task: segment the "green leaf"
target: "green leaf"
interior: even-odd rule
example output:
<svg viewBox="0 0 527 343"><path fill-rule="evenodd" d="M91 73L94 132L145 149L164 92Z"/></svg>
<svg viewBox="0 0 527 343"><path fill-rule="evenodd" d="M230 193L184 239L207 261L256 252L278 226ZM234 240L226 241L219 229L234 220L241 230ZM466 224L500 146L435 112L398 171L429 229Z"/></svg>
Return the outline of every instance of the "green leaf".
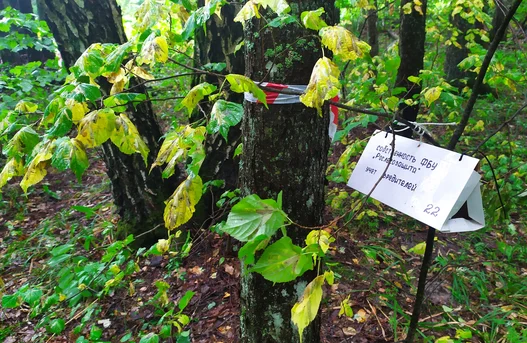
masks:
<svg viewBox="0 0 527 343"><path fill-rule="evenodd" d="M34 288L31 288L27 290L21 295L23 301L24 301L31 307L32 307L39 303L41 298L43 294L42 290Z"/></svg>
<svg viewBox="0 0 527 343"><path fill-rule="evenodd" d="M121 113L119 117L116 118L115 123L115 128L110 137L112 142L120 149L120 151L126 154L139 153L141 154L146 166L147 164L147 158L149 151L149 149L139 133L136 127L124 113Z"/></svg>
<svg viewBox="0 0 527 343"><path fill-rule="evenodd" d="M93 79L101 75L102 68L104 65L104 59L101 53L102 47L101 43L96 43L87 48L75 63L75 67L78 67L78 69L88 75Z"/></svg>
<svg viewBox="0 0 527 343"><path fill-rule="evenodd" d="M90 331L90 337L89 335L90 340L99 340L102 335L103 331L102 329L95 325L92 325Z"/></svg>
<svg viewBox="0 0 527 343"><path fill-rule="evenodd" d="M170 231L189 221L195 211L195 207L202 195L202 190L203 186L201 178L197 175L193 177L190 174L177 188L170 198L167 201L164 214L165 227Z"/></svg>
<svg viewBox="0 0 527 343"><path fill-rule="evenodd" d="M70 109L63 107L58 113L55 118L53 126L47 132L48 136L53 137L60 137L66 135L71 129L73 124L72 119L72 113Z"/></svg>
<svg viewBox="0 0 527 343"><path fill-rule="evenodd" d="M132 46L133 41L131 40L127 42L116 47L111 53L106 56L104 64L104 71L107 73L112 73L118 71L121 66L122 62L126 56L128 52Z"/></svg>
<svg viewBox="0 0 527 343"><path fill-rule="evenodd" d="M115 128L116 117L113 110L106 108L100 110L94 111L85 116L80 122L78 132L76 139L80 142L87 148L92 148L100 145L110 138Z"/></svg>
<svg viewBox="0 0 527 343"><path fill-rule="evenodd" d="M323 7L321 7L316 10L312 11L305 11L301 13L301 20L304 26L308 29L319 31L322 28L327 26L327 25L324 20L323 21L320 17L325 11Z"/></svg>
<svg viewBox="0 0 527 343"><path fill-rule="evenodd" d="M70 158L71 159L70 163L70 167L75 174L79 182L81 179L81 177L85 171L89 166L89 161L86 153L84 147L81 142L74 138L71 139L73 144L71 153Z"/></svg>
<svg viewBox="0 0 527 343"><path fill-rule="evenodd" d="M302 343L303 333L304 329L312 322L317 315L323 294L322 287L324 283L324 275L319 275L306 286L301 300L292 307L291 314L291 319L298 329L300 339L300 343Z"/></svg>
<svg viewBox="0 0 527 343"><path fill-rule="evenodd" d="M354 60L367 54L368 54L371 48L367 43L360 40L351 33L350 31L343 27L339 26L330 26L321 28L319 33L322 39L322 44L329 48L335 55L340 57L344 61Z"/></svg>
<svg viewBox="0 0 527 343"><path fill-rule="evenodd" d="M266 98L264 91L257 86L254 82L247 77L242 75L236 74L228 74L225 79L231 84L231 90L237 93L241 93L248 92L252 93L260 102L264 104L266 108L268 108Z"/></svg>
<svg viewBox="0 0 527 343"><path fill-rule="evenodd" d="M294 245L289 237L283 237L265 249L262 255L254 266L248 270L251 272L256 272L260 274L266 279L272 282L288 282L293 280L307 271L313 269L313 258L308 254L303 254L302 249L298 246Z"/></svg>
<svg viewBox="0 0 527 343"><path fill-rule="evenodd" d="M141 337L139 343L159 343L159 336L156 334L152 333L148 333L147 335Z"/></svg>
<svg viewBox="0 0 527 343"><path fill-rule="evenodd" d="M2 307L6 309L10 309L18 307L20 303L19 300L20 302L19 296L16 294L12 294L14 295L3 295L2 298Z"/></svg>
<svg viewBox="0 0 527 343"><path fill-rule="evenodd" d="M116 112L123 112L127 110L127 104L131 103L135 106L141 102L146 100L146 95L142 93L120 93L111 96L105 99L104 102L105 107L110 107Z"/></svg>
<svg viewBox="0 0 527 343"><path fill-rule="evenodd" d="M236 148L234 154L233 153L233 158L242 154L243 150L243 143L240 143Z"/></svg>
<svg viewBox="0 0 527 343"><path fill-rule="evenodd" d="M203 82L193 87L181 102L178 108L186 107L189 114L190 115L200 101L205 98L205 96L209 95L215 91L217 87L207 82Z"/></svg>
<svg viewBox="0 0 527 343"><path fill-rule="evenodd" d="M340 74L340 72L336 64L326 57L323 57L318 60L313 69L308 86L304 94L300 96L300 101L308 107L316 108L320 116L322 113L322 106L325 101L331 99L337 95L341 86L338 78Z"/></svg>
<svg viewBox="0 0 527 343"><path fill-rule="evenodd" d="M252 240L248 242L239 250L238 254L238 258L246 264L253 264L255 260L255 255L256 251L264 249L269 244L270 238L266 235L259 235Z"/></svg>
<svg viewBox="0 0 527 343"><path fill-rule="evenodd" d="M19 156L30 153L40 140L39 135L29 126L25 126L18 131L4 147L2 152L9 157Z"/></svg>
<svg viewBox="0 0 527 343"><path fill-rule="evenodd" d="M48 331L51 333L55 334L59 334L63 331L65 327L65 323L64 319L60 318L56 319L54 319L50 321L48 328Z"/></svg>
<svg viewBox="0 0 527 343"><path fill-rule="evenodd" d="M228 141L228 134L229 128L237 125L241 120L243 116L243 105L223 100L218 100L214 105L211 111L211 118L209 123L207 126L207 131L210 133L220 133L225 140Z"/></svg>
<svg viewBox="0 0 527 343"><path fill-rule="evenodd" d="M229 215L226 224L220 229L240 241L245 242L255 239L258 235L264 235L270 238L284 223L285 219L285 215L274 199L261 200L257 195L253 194L243 199L233 207Z"/></svg>
<svg viewBox="0 0 527 343"><path fill-rule="evenodd" d="M349 318L352 318L354 313L349 303L350 295L348 295L348 297L341 301L340 308L338 315L340 318L343 314L344 315Z"/></svg>
<svg viewBox="0 0 527 343"><path fill-rule="evenodd" d="M178 304L178 308L182 311L187 307L190 301L195 294L195 292L191 291L187 291L179 301Z"/></svg>
<svg viewBox="0 0 527 343"><path fill-rule="evenodd" d="M79 101L80 102L87 100L90 101L94 102L100 98L101 97L101 93L98 87L94 85L85 83L80 83L74 90L72 94L78 102L78 100L76 96L80 94L84 97L82 101Z"/></svg>

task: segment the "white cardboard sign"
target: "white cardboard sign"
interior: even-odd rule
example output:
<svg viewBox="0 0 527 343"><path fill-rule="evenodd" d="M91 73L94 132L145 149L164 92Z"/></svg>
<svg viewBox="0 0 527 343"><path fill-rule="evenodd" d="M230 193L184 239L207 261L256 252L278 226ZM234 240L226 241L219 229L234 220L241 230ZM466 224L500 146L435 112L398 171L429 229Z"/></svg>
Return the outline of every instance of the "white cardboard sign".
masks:
<svg viewBox="0 0 527 343"><path fill-rule="evenodd" d="M482 228L485 224L479 183L480 175L473 170L478 163L477 159L444 149L400 136L395 136L395 150L386 174L382 175L390 158L394 134L381 131L376 131L370 139L353 172L348 182L349 186L365 194L369 193L382 176L382 178L370 196L375 199L432 227L444 232L459 232L472 231ZM467 202L469 219L451 217Z"/></svg>

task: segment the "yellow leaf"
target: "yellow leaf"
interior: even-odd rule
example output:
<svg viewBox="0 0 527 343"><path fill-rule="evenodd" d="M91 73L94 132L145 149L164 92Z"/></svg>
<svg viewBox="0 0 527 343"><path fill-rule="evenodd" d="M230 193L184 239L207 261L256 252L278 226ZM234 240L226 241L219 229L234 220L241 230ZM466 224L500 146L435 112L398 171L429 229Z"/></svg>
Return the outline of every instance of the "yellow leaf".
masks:
<svg viewBox="0 0 527 343"><path fill-rule="evenodd" d="M165 227L170 231L189 221L195 211L195 206L201 198L203 185L201 178L197 175L193 177L190 174L178 187L166 203L164 214Z"/></svg>
<svg viewBox="0 0 527 343"><path fill-rule="evenodd" d="M442 88L438 86L436 87L428 88L424 94L424 97L428 104L428 106L429 106L440 97L442 90Z"/></svg>
<svg viewBox="0 0 527 343"><path fill-rule="evenodd" d="M126 154L139 153L141 154L146 166L149 149L139 133L136 127L124 113L121 113L119 117L116 117L114 130L110 137L111 141L120 149L120 151Z"/></svg>
<svg viewBox="0 0 527 343"><path fill-rule="evenodd" d="M15 112L16 111L27 113L33 113L38 109L38 105L34 104L34 103L22 100L18 102L15 108Z"/></svg>
<svg viewBox="0 0 527 343"><path fill-rule="evenodd" d="M413 253L417 255L424 255L426 247L426 242L421 242L414 246L413 248L409 249L408 250L409 253Z"/></svg>
<svg viewBox="0 0 527 343"><path fill-rule="evenodd" d="M72 120L74 124L78 124L79 122L89 110L88 105L84 102L80 103L76 101L73 99L67 99L65 103L66 107L71 110L72 116Z"/></svg>
<svg viewBox="0 0 527 343"><path fill-rule="evenodd" d="M407 15L408 15L412 13L412 4L413 3L409 2L404 5L403 5L402 9L404 14Z"/></svg>
<svg viewBox="0 0 527 343"><path fill-rule="evenodd" d="M326 253L329 248L330 243L336 240L327 232L323 230L313 230L311 231L310 231L305 241L307 245L314 244L318 244L323 252Z"/></svg>
<svg viewBox="0 0 527 343"><path fill-rule="evenodd" d="M367 43L361 41L348 30L340 26L329 26L321 29L319 33L322 39L322 43L326 46L336 55L340 57L343 61L354 60L367 54L371 48Z"/></svg>
<svg viewBox="0 0 527 343"><path fill-rule="evenodd" d="M186 107L189 114L190 115L200 101L206 96L214 92L218 88L214 85L204 82L193 87L181 102L179 108Z"/></svg>
<svg viewBox="0 0 527 343"><path fill-rule="evenodd" d="M115 72L111 73L106 73L102 76L105 76L109 82L113 84L117 82L119 82L125 79L126 77L126 72L123 68L119 68L119 70Z"/></svg>
<svg viewBox="0 0 527 343"><path fill-rule="evenodd" d="M286 0L253 0L256 4L259 4L264 8L270 7L276 14L280 15L284 13L288 13L290 10L290 8Z"/></svg>
<svg viewBox="0 0 527 343"><path fill-rule="evenodd" d="M155 60L162 63L166 62L168 58L168 45L165 37L163 36L159 36L154 39L155 44L154 48L155 50Z"/></svg>
<svg viewBox="0 0 527 343"><path fill-rule="evenodd" d="M142 68L138 66L134 66L132 69L132 74L133 74L145 80L151 80L155 79L155 77Z"/></svg>
<svg viewBox="0 0 527 343"><path fill-rule="evenodd" d="M327 271L323 273L325 274L324 275L325 279L328 284L328 285L332 286L334 283L334 272L332 271Z"/></svg>
<svg viewBox="0 0 527 343"><path fill-rule="evenodd" d="M21 188L27 193L27 189L31 186L36 184L42 180L47 174L47 170L46 169L50 163L49 159L50 160L52 156L52 151L53 145L50 141L43 146L33 159L29 165L25 174L20 184ZM35 149L39 148L37 146Z"/></svg>
<svg viewBox="0 0 527 343"><path fill-rule="evenodd" d="M343 300L340 305L340 309L338 315L340 318L343 314L344 315L349 318L353 317L353 310L350 305L349 303L350 295L348 295L348 297Z"/></svg>
<svg viewBox="0 0 527 343"><path fill-rule="evenodd" d="M324 275L319 275L306 286L301 300L294 305L291 311L291 319L298 329L300 340L302 343L303 331L316 316L318 312L323 293L322 288L324 281Z"/></svg>
<svg viewBox="0 0 527 343"><path fill-rule="evenodd" d="M318 31L322 28L327 26L327 24L320 17L325 11L323 7L320 8L314 11L306 11L301 13L301 19L303 24L306 28Z"/></svg>
<svg viewBox="0 0 527 343"><path fill-rule="evenodd" d="M0 188L2 188L12 177L24 175L24 168L23 163L15 158L11 158L5 165L1 172L0 173Z"/></svg>
<svg viewBox="0 0 527 343"><path fill-rule="evenodd" d="M319 114L322 114L321 110L324 101L331 99L337 95L341 86L338 79L340 72L337 66L328 57L323 57L318 60L313 69L309 84L304 94L300 96L300 101L308 107L317 108Z"/></svg>
<svg viewBox="0 0 527 343"><path fill-rule="evenodd" d="M159 239L157 243L156 244L156 249L162 254L168 251L170 243L169 240L165 239Z"/></svg>
<svg viewBox="0 0 527 343"><path fill-rule="evenodd" d="M82 119L79 124L78 134L76 139L88 148L99 146L109 139L115 127L116 117L113 110L108 108L93 111Z"/></svg>
<svg viewBox="0 0 527 343"><path fill-rule="evenodd" d="M245 3L245 4L241 9L236 16L233 21L236 22L240 22L244 27L246 21L252 19L253 17L260 18L260 15L258 11L258 8L254 0L250 0Z"/></svg>
<svg viewBox="0 0 527 343"><path fill-rule="evenodd" d="M126 78L114 83L110 91L110 95L112 95L120 93L124 90L125 86L128 81L127 78Z"/></svg>

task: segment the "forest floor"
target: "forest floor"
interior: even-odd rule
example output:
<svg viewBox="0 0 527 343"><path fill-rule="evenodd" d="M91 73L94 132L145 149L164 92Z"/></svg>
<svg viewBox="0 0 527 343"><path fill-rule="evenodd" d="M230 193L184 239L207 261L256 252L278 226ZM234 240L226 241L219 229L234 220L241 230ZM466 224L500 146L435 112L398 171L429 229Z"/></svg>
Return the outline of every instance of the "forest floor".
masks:
<svg viewBox="0 0 527 343"><path fill-rule="evenodd" d="M37 295L44 299L52 294L57 285L57 273L69 263L80 263L85 257L90 261L100 261L104 250L114 241L108 233L118 220L113 211L109 186L101 160L91 166L79 185L72 174L50 175L26 197L14 185L5 187L0 220L0 293L3 297L0 309L0 343L31 342L138 342L145 332L161 330L159 308L154 301L159 291L155 281L164 280L170 287L167 293L169 303L176 304L188 290L196 293L184 311L191 319L189 327L192 342L239 342L239 288L240 264L235 254L227 250L227 238L207 230L192 233L192 247L188 256L182 259L168 256L130 256L139 266L117 286L106 292L95 290L77 305L67 305L68 299L62 299L47 310L35 311L35 302L27 301L28 294L20 291L28 287L43 291ZM391 211L370 206L379 216L354 222L354 228L335 226L333 233L336 239L330 251L327 265L336 273L335 285L326 288L321 313L322 328L321 335L323 343L339 343L394 342L403 339L413 305L422 256L407 250L425 241L426 227ZM448 336L452 342L497 342L510 334L511 323L527 324L527 260L509 259L517 273L515 281L503 278L499 265L493 263L501 256L490 256L488 251L498 251L497 242L504 239L499 231L487 230L476 234L438 234L434 255L436 259L428 278L427 293L421 316L422 324L417 341L433 342L436 338ZM74 250L58 265L52 264L52 249L71 244ZM526 228L522 227L509 240L525 242ZM328 205L326 216L327 223L342 212ZM51 323L57 318L64 318L64 328L54 333ZM12 294L21 294L15 307L7 304ZM347 189L344 185L330 184L329 188ZM349 304L347 313L340 314L343 304ZM36 304L43 306L43 299Z"/></svg>

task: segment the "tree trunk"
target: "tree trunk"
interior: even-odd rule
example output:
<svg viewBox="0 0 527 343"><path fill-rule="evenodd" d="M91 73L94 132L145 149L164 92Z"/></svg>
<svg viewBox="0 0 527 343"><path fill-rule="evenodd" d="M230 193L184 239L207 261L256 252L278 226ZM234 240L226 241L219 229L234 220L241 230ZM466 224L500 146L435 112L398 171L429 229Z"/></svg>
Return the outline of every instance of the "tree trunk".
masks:
<svg viewBox="0 0 527 343"><path fill-rule="evenodd" d="M476 74L473 72L463 70L457 65L466 58L467 58L470 52L465 37L468 31L472 26L458 14L454 16L450 16L450 21L457 34L452 34L450 41L454 40L446 49L446 54L444 68L446 80L451 84L461 90L467 84L473 84ZM461 82L464 78L468 82L466 83Z"/></svg>
<svg viewBox="0 0 527 343"><path fill-rule="evenodd" d="M423 63L425 51L426 23L426 16L427 0L422 0L421 13L415 9L414 4L412 0L401 0L399 47L399 54L401 61L396 80L395 87L406 87L406 91L403 95L402 99L412 99L416 100L422 89L420 85L409 81L407 77L414 76L418 76L423 67ZM417 117L419 109L419 103L409 106L402 102L398 109L401 111L401 117L410 121L415 121ZM406 137L412 137L412 130L404 125L404 130L400 134ZM403 6L410 3L412 10L410 14L404 14Z"/></svg>
<svg viewBox="0 0 527 343"><path fill-rule="evenodd" d="M102 147L104 159L112 186L114 202L121 217L121 234L140 234L163 222L162 217L165 200L175 188L171 181L162 181L160 169L156 168L150 173L139 154L128 155L121 153L117 147L110 142L105 142ZM61 55L67 67L72 67L77 58L94 42L123 44L126 40L122 24L120 9L115 0L88 1L84 0L37 0L39 12L48 23L57 41ZM147 101L134 109L131 105L127 113L150 149L147 165L152 165L159 149L159 140L162 134L151 104ZM166 231L162 229L140 237L135 243L143 245L150 244L161 235L166 235ZM105 80L100 80L102 91L108 93L110 86ZM135 87L134 92L146 92L145 87Z"/></svg>
<svg viewBox="0 0 527 343"><path fill-rule="evenodd" d="M242 195L257 194L262 198L274 198L283 190L283 209L297 223L308 226L320 225L324 206L324 185L327 156L329 146L328 131L329 118L327 108L323 117L317 115L316 110L308 108L301 104L285 105L269 105L269 111L263 105L246 102L244 120L242 125L243 139L243 150L240 173ZM246 24L246 75L256 81L267 81L285 84L307 85L314 65L321 55L320 43L314 34L292 24L275 29L265 27L266 21L254 19ZM316 275L313 271L292 282L274 284L255 273L244 273L241 283L241 335L243 343L299 342L298 333L291 320L291 309L302 293L304 288ZM315 0L297 0L288 2L294 14L298 15L303 11L324 7L326 11L326 21L330 26L337 18L333 1ZM318 316L304 332L304 343L320 342L320 317ZM303 244L308 230L288 226L288 235L295 244ZM268 49L292 52L289 54L272 54ZM272 71L267 72L273 63Z"/></svg>
<svg viewBox="0 0 527 343"><path fill-rule="evenodd" d="M374 0L373 3L374 8L368 10L367 26L368 38L368 43L371 47L370 54L371 57L377 56L379 53L378 29L377 27L378 15L377 0Z"/></svg>
<svg viewBox="0 0 527 343"><path fill-rule="evenodd" d="M226 63L225 73L243 74L245 69L244 62L243 48L235 53L235 48L243 39L243 29L242 24L232 21L242 6L238 4L225 4L221 11L221 18L215 15L207 22L205 31L200 28L195 31L195 57L197 68L210 63ZM241 140L241 124L230 128L227 143L220 134L207 136L205 144L207 154L200 169L200 176L204 182L217 179L225 182L223 187L213 189L202 196L192 220L199 226L208 224L216 208L215 204L223 192L238 188L238 174L239 170L238 163L233 157L235 149ZM219 87L222 81L211 74L195 79L194 84L206 81ZM226 100L238 103L243 102L243 94L231 92ZM203 115L203 111L195 111L192 122L201 119ZM211 108L210 104L205 104L202 110L209 115ZM205 0L199 0L198 5L203 7Z"/></svg>

